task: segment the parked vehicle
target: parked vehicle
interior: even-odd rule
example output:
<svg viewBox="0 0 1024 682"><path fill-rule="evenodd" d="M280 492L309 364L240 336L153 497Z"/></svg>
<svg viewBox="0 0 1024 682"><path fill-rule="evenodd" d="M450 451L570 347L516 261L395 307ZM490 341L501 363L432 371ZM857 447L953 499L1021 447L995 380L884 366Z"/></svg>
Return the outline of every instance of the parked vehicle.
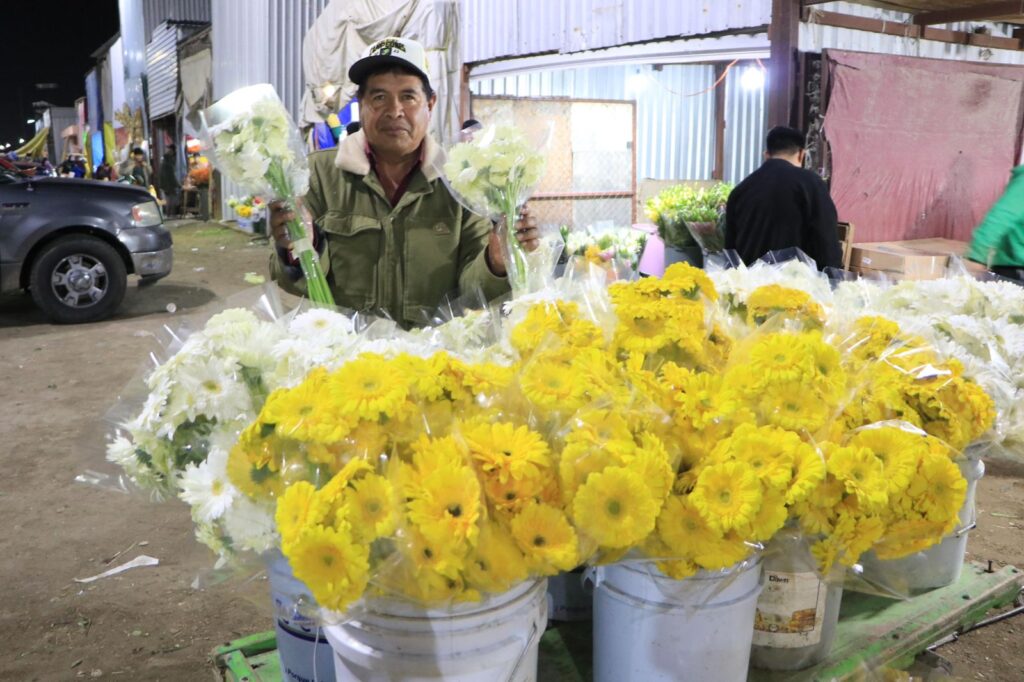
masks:
<svg viewBox="0 0 1024 682"><path fill-rule="evenodd" d="M25 178L0 170L0 294L27 289L40 309L56 323L90 322L106 318L116 310L125 295L128 274L141 276L140 285L154 282L170 273L173 261L171 234L163 226L163 216L154 198L142 188L114 183L61 178Z"/></svg>

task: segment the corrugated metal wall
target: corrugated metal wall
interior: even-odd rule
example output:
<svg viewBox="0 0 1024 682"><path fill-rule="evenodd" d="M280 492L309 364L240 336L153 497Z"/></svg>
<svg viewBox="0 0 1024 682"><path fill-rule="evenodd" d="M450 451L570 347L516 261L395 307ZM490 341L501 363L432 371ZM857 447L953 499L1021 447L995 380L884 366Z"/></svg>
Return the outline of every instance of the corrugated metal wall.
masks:
<svg viewBox="0 0 1024 682"><path fill-rule="evenodd" d="M614 66L534 72L501 78L471 80L471 92L475 95L502 95L522 97L560 97L635 100L637 104L637 178L702 180L711 178L714 165L715 136L714 83L714 67L710 65L666 65L660 68L614 65ZM737 183L760 163L765 131L765 98L763 89L747 90L738 85L743 66L731 69L726 80L726 123L724 180Z"/></svg>
<svg viewBox="0 0 1024 682"><path fill-rule="evenodd" d="M153 31L152 38L147 46L147 93L150 119L154 119L173 113L178 89L178 76L177 43L179 35L179 27L163 22Z"/></svg>
<svg viewBox="0 0 1024 682"><path fill-rule="evenodd" d="M302 66L302 45L305 34L329 2L329 0L304 0L300 3L293 0L271 0L269 4L270 18L269 67L269 78L281 96L293 117L297 119L305 82Z"/></svg>
<svg viewBox="0 0 1024 682"><path fill-rule="evenodd" d="M143 0L145 40L147 44L152 40L153 33L162 22L169 20L210 22L212 14L211 9L211 0Z"/></svg>
<svg viewBox="0 0 1024 682"><path fill-rule="evenodd" d="M214 0L212 10L213 97L219 99L237 88L259 83L273 84L294 120L297 116L304 86L302 67L302 42L307 31L330 0ZM229 196L242 196L240 188L225 180L222 189L222 210L225 216L229 215L226 203Z"/></svg>
<svg viewBox="0 0 1024 682"><path fill-rule="evenodd" d="M693 36L766 26L770 19L771 0L692 0L688 2L668 2L648 0L564 0L558 3L547 0L461 0L463 59L470 62L555 51L570 52L683 36Z"/></svg>
<svg viewBox="0 0 1024 682"><path fill-rule="evenodd" d="M750 64L730 69L726 78L726 125L724 150L725 166L723 179L727 182L734 184L738 183L763 162L764 140L767 131L766 104L766 88L745 88L742 84L743 69L756 67Z"/></svg>

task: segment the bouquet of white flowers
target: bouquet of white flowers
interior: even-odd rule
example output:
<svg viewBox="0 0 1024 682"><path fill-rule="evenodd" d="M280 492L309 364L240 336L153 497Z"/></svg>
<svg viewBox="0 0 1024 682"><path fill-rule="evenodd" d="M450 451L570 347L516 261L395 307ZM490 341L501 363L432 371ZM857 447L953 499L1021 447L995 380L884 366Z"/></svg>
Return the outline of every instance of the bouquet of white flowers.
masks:
<svg viewBox="0 0 1024 682"><path fill-rule="evenodd" d="M272 505L257 505L240 493L228 478L228 454L244 428L258 415L268 395L277 389L297 385L316 366L337 367L357 351L357 337L350 319L339 313L322 308L300 311L271 320L261 319L248 308L230 308L212 317L202 329L186 336L182 331L171 335L172 342L164 349L167 357L145 377L145 398L141 409L134 408L130 399L110 413L115 431L107 447L107 459L121 468L119 489L141 489L157 500L178 496L190 505L198 539L224 558L240 550L265 551L276 543ZM79 478L87 482L98 482L95 475Z"/></svg>
<svg viewBox="0 0 1024 682"><path fill-rule="evenodd" d="M505 259L513 292L517 294L526 290L530 267L530 261L513 233L519 210L541 178L544 170L544 157L537 150L541 145L532 145L525 134L513 125L487 126L476 135L472 141L460 143L452 147L443 169L449 185L457 197L474 211L499 222Z"/></svg>
<svg viewBox="0 0 1024 682"><path fill-rule="evenodd" d="M629 270L635 272L639 266L640 256L646 243L648 235L642 231L630 228L619 228L597 229L590 227L580 230L571 230L567 227L562 227L561 232L566 252L571 256L585 257L589 262L599 265L618 260L628 264Z"/></svg>
<svg viewBox="0 0 1024 682"><path fill-rule="evenodd" d="M309 173L299 132L271 85L261 84L236 90L201 113L205 137L216 167L250 193L263 195L295 205L296 197L305 194L308 188ZM307 229L298 218L293 218L287 226L293 249L301 265L310 299L315 303L332 305L334 301Z"/></svg>

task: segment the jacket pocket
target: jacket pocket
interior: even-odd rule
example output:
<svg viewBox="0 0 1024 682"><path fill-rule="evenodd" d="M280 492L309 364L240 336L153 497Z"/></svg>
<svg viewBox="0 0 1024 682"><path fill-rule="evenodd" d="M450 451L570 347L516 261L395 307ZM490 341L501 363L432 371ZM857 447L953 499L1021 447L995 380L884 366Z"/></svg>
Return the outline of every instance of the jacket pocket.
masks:
<svg viewBox="0 0 1024 682"><path fill-rule="evenodd" d="M443 221L411 221L407 223L404 269L406 284L403 302L407 318L419 320L424 314L424 310L434 311L446 294L454 293L458 285L459 229Z"/></svg>
<svg viewBox="0 0 1024 682"><path fill-rule="evenodd" d="M319 220L319 226L326 239L329 257L330 277L334 285L333 291L337 305L363 310L376 305L376 282L378 265L382 249L383 229L381 222L373 217L329 212Z"/></svg>

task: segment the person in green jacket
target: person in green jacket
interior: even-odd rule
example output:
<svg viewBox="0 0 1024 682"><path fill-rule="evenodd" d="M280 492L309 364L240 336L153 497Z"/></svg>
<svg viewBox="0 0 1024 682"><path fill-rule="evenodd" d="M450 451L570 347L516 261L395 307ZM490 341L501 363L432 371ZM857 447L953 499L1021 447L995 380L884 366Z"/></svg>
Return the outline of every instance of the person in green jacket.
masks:
<svg viewBox="0 0 1024 682"><path fill-rule="evenodd" d="M981 223L974 231L967 253L967 259L981 263L997 274L1019 280L1024 280L1024 164L1012 169L1010 182L1002 195L991 208Z"/></svg>
<svg viewBox="0 0 1024 682"><path fill-rule="evenodd" d="M314 242L337 305L357 311L382 312L406 328L426 324L447 295L482 294L488 301L510 291L501 246L489 220L473 213L452 196L440 175L443 152L427 132L436 96L430 84L424 50L418 42L391 37L370 45L366 56L352 64L348 77L357 84L362 129L346 137L337 148L314 152L309 156L310 184L302 204L314 224ZM278 204L271 206L271 231L279 251L271 260L271 274L283 289L301 295L306 293L300 270L288 252L289 243L284 226L289 214ZM527 214L516 224L516 238L529 251L539 246L539 232Z"/></svg>

